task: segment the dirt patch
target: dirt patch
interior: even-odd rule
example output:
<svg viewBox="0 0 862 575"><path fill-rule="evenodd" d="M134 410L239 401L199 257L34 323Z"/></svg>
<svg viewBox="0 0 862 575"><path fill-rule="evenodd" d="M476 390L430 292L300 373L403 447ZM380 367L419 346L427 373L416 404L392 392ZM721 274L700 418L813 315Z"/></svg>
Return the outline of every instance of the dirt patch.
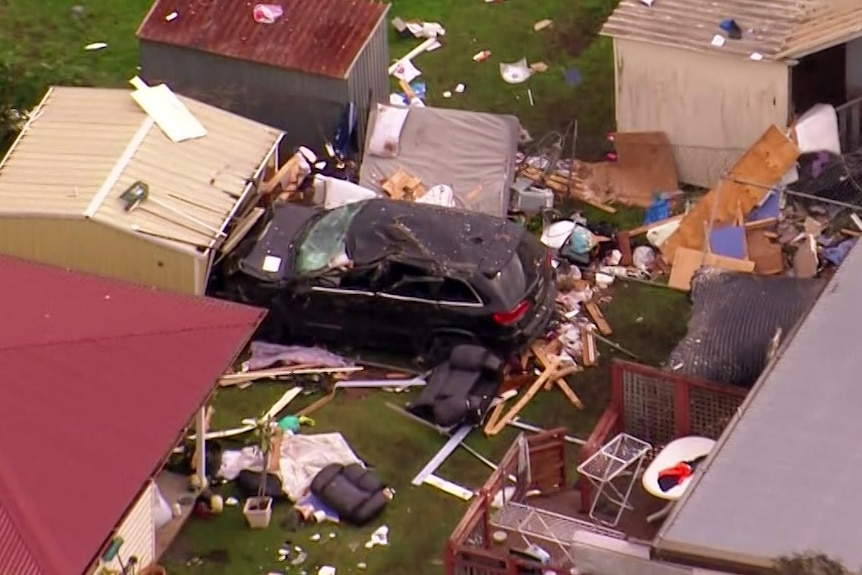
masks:
<svg viewBox="0 0 862 575"><path fill-rule="evenodd" d="M555 48L574 58L579 57L583 51L587 49L596 38L607 16L603 11L587 12L574 18L555 24L553 44Z"/></svg>

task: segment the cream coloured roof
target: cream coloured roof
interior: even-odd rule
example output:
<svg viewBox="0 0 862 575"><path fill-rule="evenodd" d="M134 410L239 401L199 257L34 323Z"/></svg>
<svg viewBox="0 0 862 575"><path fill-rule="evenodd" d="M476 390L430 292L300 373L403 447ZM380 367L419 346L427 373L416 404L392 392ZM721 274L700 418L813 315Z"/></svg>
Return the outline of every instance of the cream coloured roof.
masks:
<svg viewBox="0 0 862 575"><path fill-rule="evenodd" d="M618 6L605 23L601 31L602 35L711 53L747 57L753 52L758 52L767 60L795 59L862 35L862 3L858 0L726 0L719 2L712 0L656 0L651 7L638 0L621 0ZM710 45L714 36L721 33L719 22L732 17L744 32L741 40L728 40L721 46Z"/></svg>
<svg viewBox="0 0 862 575"><path fill-rule="evenodd" d="M93 88L53 87L33 114L31 120L0 165L0 215L27 215L93 219L129 232L186 246L208 246L218 235L208 228L221 229L236 205L237 199L281 137L280 131L217 108L183 97L182 101L207 130L206 137L173 143L132 99L130 90ZM149 185L149 198L133 211L127 212L120 195L138 179Z"/></svg>

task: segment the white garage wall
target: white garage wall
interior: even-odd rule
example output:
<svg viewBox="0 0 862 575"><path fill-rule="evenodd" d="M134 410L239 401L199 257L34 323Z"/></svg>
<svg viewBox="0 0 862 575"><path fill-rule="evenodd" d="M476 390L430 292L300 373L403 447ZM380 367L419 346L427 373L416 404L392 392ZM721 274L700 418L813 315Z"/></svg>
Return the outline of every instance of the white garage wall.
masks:
<svg viewBox="0 0 862 575"><path fill-rule="evenodd" d="M614 39L616 75L616 118L618 131L665 131L674 145L680 179L684 182L708 187L716 183L722 172L730 167L763 133L772 123L785 128L789 113L789 70L784 63L750 61L746 57L716 55L627 40Z"/></svg>
<svg viewBox="0 0 862 575"><path fill-rule="evenodd" d="M124 542L120 550L119 556L127 565L130 557L134 556L138 558L138 570L152 563L155 558L155 527L153 510L157 500L156 489L153 481L149 481L119 527L117 536L122 537ZM115 559L107 564L100 561L94 573L98 575L103 567L120 571L119 562Z"/></svg>

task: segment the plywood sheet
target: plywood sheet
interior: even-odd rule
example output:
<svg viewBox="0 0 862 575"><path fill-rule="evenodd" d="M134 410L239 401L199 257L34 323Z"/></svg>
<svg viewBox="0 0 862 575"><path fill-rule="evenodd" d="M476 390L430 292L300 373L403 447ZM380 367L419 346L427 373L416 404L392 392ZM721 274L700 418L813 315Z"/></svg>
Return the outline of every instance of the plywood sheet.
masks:
<svg viewBox="0 0 862 575"><path fill-rule="evenodd" d="M688 292L691 288L691 280L696 271L703 266L717 267L733 271L738 271L750 273L754 271L755 265L753 261L726 257L687 248L677 248L668 284L671 287Z"/></svg>
<svg viewBox="0 0 862 575"><path fill-rule="evenodd" d="M755 273L766 275L772 275L784 272L784 260L781 245L768 237L765 233L766 229L746 229L746 238L748 249L748 258L755 263Z"/></svg>
<svg viewBox="0 0 862 575"><path fill-rule="evenodd" d="M699 251L705 248L705 222L712 222L715 226L734 223L740 212L746 217L761 201L768 192L770 187L778 183L782 177L795 163L799 155L799 148L779 129L773 124L733 167L727 177L723 179L698 202L682 221L677 231L662 244L662 254L668 262L675 261L675 253L678 248L688 248ZM751 182L758 185L742 183Z"/></svg>
<svg viewBox="0 0 862 575"><path fill-rule="evenodd" d="M618 132L613 135L615 149L617 153L617 161L611 165L610 175L617 200L625 204L641 207L647 207L651 205L654 193L658 191L669 192L677 190L679 186L676 166L672 147L668 136L663 132Z"/></svg>

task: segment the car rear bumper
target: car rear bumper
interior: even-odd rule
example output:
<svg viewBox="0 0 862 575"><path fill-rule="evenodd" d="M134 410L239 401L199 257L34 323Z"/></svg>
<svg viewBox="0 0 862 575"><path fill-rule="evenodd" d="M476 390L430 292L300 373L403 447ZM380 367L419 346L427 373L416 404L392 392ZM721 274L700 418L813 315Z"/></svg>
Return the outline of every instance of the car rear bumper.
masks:
<svg viewBox="0 0 862 575"><path fill-rule="evenodd" d="M497 347L509 353L522 353L534 341L545 334L555 312L556 288L551 283L545 291L543 298L535 304L539 309L533 309L528 312L530 318L527 323L500 339Z"/></svg>

